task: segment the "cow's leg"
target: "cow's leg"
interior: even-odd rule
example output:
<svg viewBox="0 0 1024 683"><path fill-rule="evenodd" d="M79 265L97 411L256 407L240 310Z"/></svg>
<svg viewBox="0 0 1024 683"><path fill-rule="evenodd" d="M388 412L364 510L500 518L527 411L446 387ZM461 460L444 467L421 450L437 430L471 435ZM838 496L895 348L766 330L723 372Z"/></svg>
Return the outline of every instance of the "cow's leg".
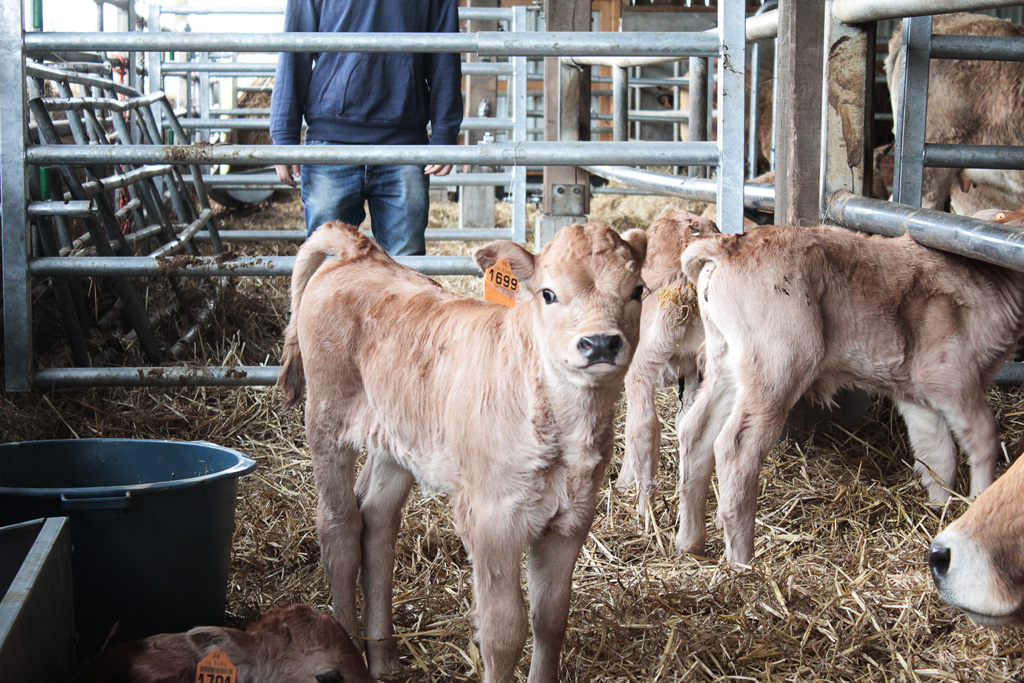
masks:
<svg viewBox="0 0 1024 683"><path fill-rule="evenodd" d="M945 418L968 455L971 475L970 486L970 496L975 496L986 489L995 479L995 468L1000 452L1000 445L997 422L987 402L984 389L979 383L971 390L964 390L958 401L939 406Z"/></svg>
<svg viewBox="0 0 1024 683"><path fill-rule="evenodd" d="M679 509L679 527L675 541L676 551L704 555L706 532L705 514L709 487L714 465L713 443L730 412L735 396L735 387L731 377L721 372L711 372L704 380L689 410L677 416L677 430L680 442L680 474L678 487Z"/></svg>
<svg viewBox="0 0 1024 683"><path fill-rule="evenodd" d="M640 495L647 495L654 487L661 447L661 423L658 417L655 396L664 367L674 353L674 334L659 314L652 323L646 327L625 380L627 407L625 425L625 449L622 466L615 485L618 490L625 491L636 482Z"/></svg>
<svg viewBox="0 0 1024 683"><path fill-rule="evenodd" d="M568 536L547 532L531 544L528 563L528 585L530 600L530 615L534 641L534 649L528 679L530 683L541 683L558 680L559 660L566 632L573 570L592 520L592 515L578 534Z"/></svg>
<svg viewBox="0 0 1024 683"><path fill-rule="evenodd" d="M915 460L915 469L932 502L943 502L949 498L949 491L954 486L957 472L957 449L950 430L950 426L941 413L931 408L907 401L898 401L897 406L906 424Z"/></svg>
<svg viewBox="0 0 1024 683"><path fill-rule="evenodd" d="M482 517L473 527L468 529L464 537L473 563L475 606L477 634L484 665L484 683L506 683L514 680L514 671L522 655L528 632L527 614L521 587L521 560L527 541L516 532L516 523L497 514L485 515L486 505L480 505L478 514Z"/></svg>
<svg viewBox="0 0 1024 683"><path fill-rule="evenodd" d="M734 403L733 410L714 443L715 461L719 476L719 508L718 517L722 525L726 548L725 553L726 559L733 564L749 564L753 556L758 476L767 453L777 441L784 426L787 414L799 395L788 392L778 395L741 388Z"/></svg>
<svg viewBox="0 0 1024 683"><path fill-rule="evenodd" d="M315 482L318 494L316 521L322 559L332 590L334 614L362 651L362 646L356 611L356 592L358 572L361 560L360 541L362 522L354 491L355 464L358 453L356 449L340 444L335 430L320 428L319 424L330 421L314 414L307 402L307 437L309 441Z"/></svg>
<svg viewBox="0 0 1024 683"><path fill-rule="evenodd" d="M954 183L958 183L957 174L959 169L935 168L925 168L923 173L922 196L922 208L944 211L946 210L946 204L950 197Z"/></svg>
<svg viewBox="0 0 1024 683"><path fill-rule="evenodd" d="M413 476L393 460L388 452L375 452L368 459L357 480L356 487L363 524L361 581L364 605L364 617L367 659L371 675L375 677L400 670L397 645L394 639L392 600L396 542L402 515L402 510L413 482Z"/></svg>

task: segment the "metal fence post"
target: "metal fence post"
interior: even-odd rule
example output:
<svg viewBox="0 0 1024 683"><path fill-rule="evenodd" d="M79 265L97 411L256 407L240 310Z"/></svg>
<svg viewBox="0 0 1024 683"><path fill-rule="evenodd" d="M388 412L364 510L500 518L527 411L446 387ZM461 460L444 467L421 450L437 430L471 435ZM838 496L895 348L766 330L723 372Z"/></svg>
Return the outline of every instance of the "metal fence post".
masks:
<svg viewBox="0 0 1024 683"><path fill-rule="evenodd" d="M731 233L743 232L744 128L745 62L746 39L744 4L742 0L720 0L718 18L721 45L718 63L718 147L720 156L717 175L718 183L717 223L722 232Z"/></svg>
<svg viewBox="0 0 1024 683"><path fill-rule="evenodd" d="M27 391L31 389L31 363L33 356L31 317L30 279L28 272L29 244L27 208L28 194L26 151L28 118L24 48L24 12L22 0L0 3L0 91L6 94L7 101L0 109L0 170L0 192L2 198L3 287L5 362L5 382L7 391Z"/></svg>
<svg viewBox="0 0 1024 683"><path fill-rule="evenodd" d="M903 22L903 27L899 74L898 105L894 113L896 138L893 201L920 207L922 202L924 148L927 113L928 84L930 68L930 45L932 30L932 17L907 18Z"/></svg>
<svg viewBox="0 0 1024 683"><path fill-rule="evenodd" d="M528 59L524 56L513 56L512 60L514 72L509 78L509 93L513 123L512 137L514 142L525 142L527 138ZM526 166L518 164L513 159L511 190L512 201L511 224L514 241L521 244L526 243L526 194L527 172ZM511 29L513 33L527 31L527 6L515 6L513 10L513 17Z"/></svg>

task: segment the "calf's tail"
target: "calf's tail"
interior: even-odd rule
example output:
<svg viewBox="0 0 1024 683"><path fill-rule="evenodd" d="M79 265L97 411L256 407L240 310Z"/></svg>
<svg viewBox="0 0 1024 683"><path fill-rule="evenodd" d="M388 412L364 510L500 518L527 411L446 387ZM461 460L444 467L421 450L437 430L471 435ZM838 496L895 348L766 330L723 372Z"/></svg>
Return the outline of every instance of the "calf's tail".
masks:
<svg viewBox="0 0 1024 683"><path fill-rule="evenodd" d="M721 254L721 245L719 236L710 236L705 238L696 239L682 252L681 259L682 269L690 281L696 284L702 271L707 264L717 262Z"/></svg>
<svg viewBox="0 0 1024 683"><path fill-rule="evenodd" d="M374 246L370 240L358 232L358 228L338 222L329 222L319 227L300 248L296 260L291 282L291 317L285 331L282 371L277 382L285 397L286 406L292 406L301 399L305 384L304 371L298 337L298 323L301 312L301 304L306 285L329 256L333 256L348 260L368 251Z"/></svg>

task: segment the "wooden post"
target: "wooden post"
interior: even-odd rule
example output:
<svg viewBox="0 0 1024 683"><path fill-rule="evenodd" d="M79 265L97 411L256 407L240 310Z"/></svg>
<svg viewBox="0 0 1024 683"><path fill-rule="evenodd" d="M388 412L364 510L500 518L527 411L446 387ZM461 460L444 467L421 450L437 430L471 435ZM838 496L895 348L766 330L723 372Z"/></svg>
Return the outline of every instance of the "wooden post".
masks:
<svg viewBox="0 0 1024 683"><path fill-rule="evenodd" d="M462 186L460 190L459 228L495 228L495 197L494 188L490 186ZM488 116L494 116L497 103L497 78L492 75L466 75L465 79L466 83L466 94L464 116L468 118L481 116L481 106L485 100L489 109ZM472 20L467 22L467 32L488 31L497 31L497 22ZM499 4L498 0L466 0L467 7L478 7L497 8ZM466 131L466 145L476 145L483 137L483 131ZM491 58L481 59L478 55L471 53L467 56L469 61L486 61ZM484 168L477 166L467 166L465 170L471 172L481 172Z"/></svg>
<svg viewBox="0 0 1024 683"><path fill-rule="evenodd" d="M589 139L590 121L590 69L563 66L559 58L547 57L545 61L544 128L544 140L570 142ZM549 166L544 169L544 212L537 219L535 238L539 247L551 239L560 227L576 222L584 222L589 209L589 174L579 168L570 166ZM547 31L590 31L592 0L545 0L546 26Z"/></svg>
<svg viewBox="0 0 1024 683"><path fill-rule="evenodd" d="M824 31L824 3L820 0L779 0L778 79L776 117L776 222L780 224L810 225L820 223L820 186L822 94Z"/></svg>

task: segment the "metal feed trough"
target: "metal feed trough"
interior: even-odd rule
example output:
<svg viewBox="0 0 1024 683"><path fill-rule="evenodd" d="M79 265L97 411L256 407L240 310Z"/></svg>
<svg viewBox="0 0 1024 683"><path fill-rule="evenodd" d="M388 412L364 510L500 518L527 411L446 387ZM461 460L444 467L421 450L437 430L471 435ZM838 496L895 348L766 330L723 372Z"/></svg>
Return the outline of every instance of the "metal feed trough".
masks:
<svg viewBox="0 0 1024 683"><path fill-rule="evenodd" d="M280 368L269 366L208 367L201 363L175 364L213 314L225 276L290 275L293 257L236 258L198 255L201 237L221 253L220 235L210 213L201 165L435 163L506 167L596 165L708 166L716 169L715 190L722 229L737 231L742 227L743 126L741 118L722 114L743 111L744 71L722 66L744 63L744 14L741 0L723 0L718 7L719 27L711 31L674 33L481 32L457 34L213 34L157 32L25 33L22 2L5 2L0 9L0 86L10 99L0 111L0 153L2 157L4 296L7 390L25 391L34 387L273 384ZM169 125L178 141L189 139L163 96L134 88L136 55L170 51L221 52L334 51L467 52L485 56L580 56L717 57L719 66L719 142L537 142L520 138L468 146L400 147L347 146L163 145L159 125ZM72 367L34 368L32 286L51 287L73 346ZM131 329L126 338L140 346L149 365L134 367L94 367L122 360L89 349L90 329L116 324L122 312ZM423 272L476 274L476 268L466 256L430 256L399 259ZM81 291L94 283L108 283L116 298L113 311L91 317L83 315ZM112 51L128 53L129 85L116 84L106 75L107 67L89 55ZM167 290L160 310L148 310L146 292L158 286ZM169 336L160 333L164 321L178 322L185 317L186 328ZM40 167L51 168L49 187L42 187ZM56 97L45 91L47 81L58 85ZM526 125L525 112L514 124ZM67 122L54 116L61 109Z"/></svg>

